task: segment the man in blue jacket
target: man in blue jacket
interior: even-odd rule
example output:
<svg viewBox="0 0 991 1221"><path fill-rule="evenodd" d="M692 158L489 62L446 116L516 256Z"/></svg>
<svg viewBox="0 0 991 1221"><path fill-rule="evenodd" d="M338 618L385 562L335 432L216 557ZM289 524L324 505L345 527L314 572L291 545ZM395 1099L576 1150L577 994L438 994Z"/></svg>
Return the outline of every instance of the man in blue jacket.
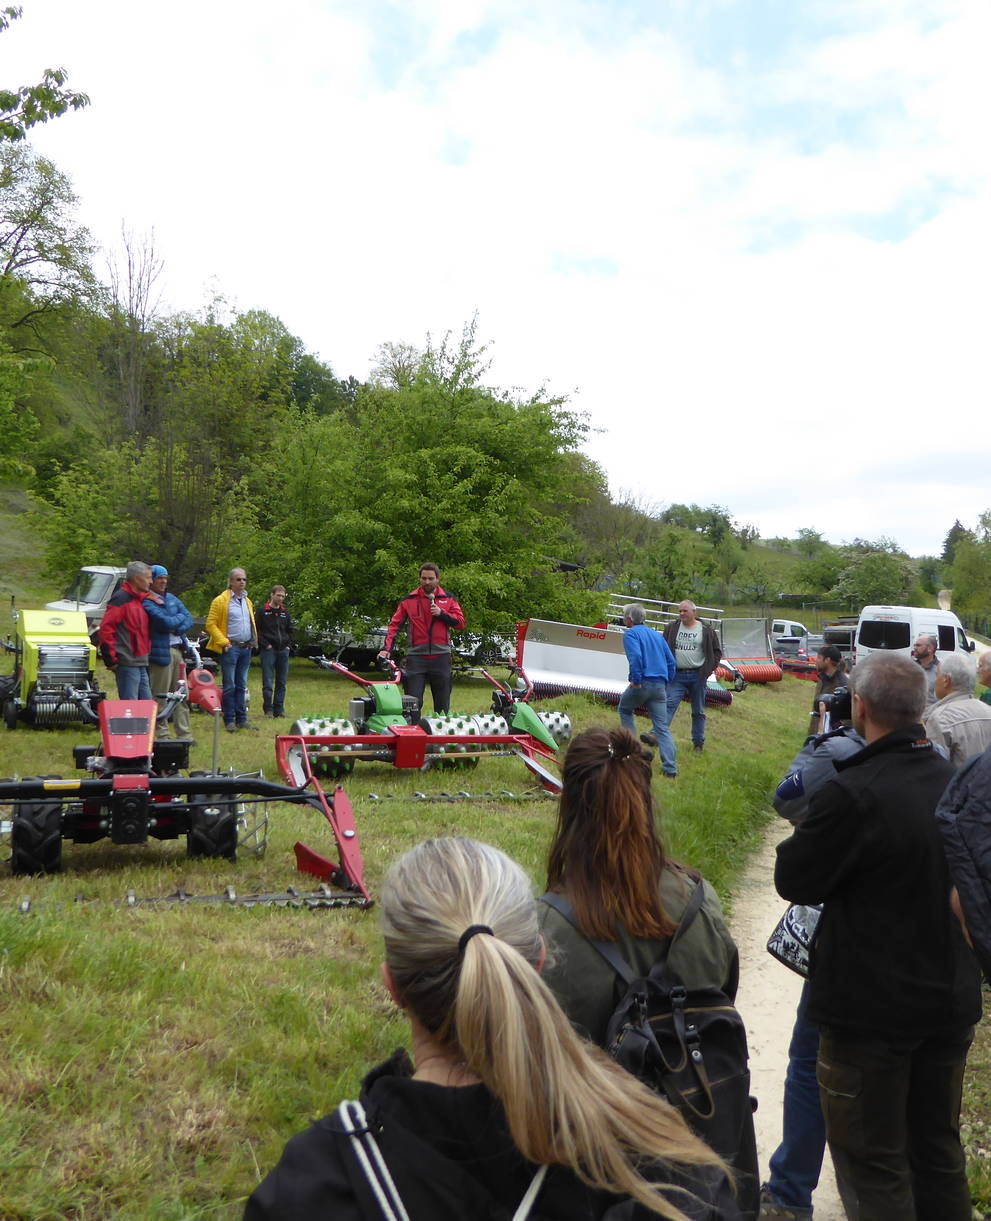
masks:
<svg viewBox="0 0 991 1221"><path fill-rule="evenodd" d="M180 664L183 658L183 637L193 626L193 617L183 604L174 594L167 592L168 572L164 565L152 565L151 595L143 603L149 621L151 644L149 671L151 690L161 707L165 696L176 688L179 680ZM185 701L176 706L170 719L175 739L193 744L190 729L188 705ZM168 724L160 721L156 730L156 737L161 740L168 738Z"/></svg>
<svg viewBox="0 0 991 1221"><path fill-rule="evenodd" d="M629 685L619 700L620 724L631 732L636 733L634 715L637 708L644 707L651 719L654 733L641 735L641 740L659 750L664 777L673 778L677 775L675 742L667 724L667 685L676 672L675 658L663 636L646 626L644 608L637 603L625 606L623 613L625 628L623 643L629 665Z"/></svg>

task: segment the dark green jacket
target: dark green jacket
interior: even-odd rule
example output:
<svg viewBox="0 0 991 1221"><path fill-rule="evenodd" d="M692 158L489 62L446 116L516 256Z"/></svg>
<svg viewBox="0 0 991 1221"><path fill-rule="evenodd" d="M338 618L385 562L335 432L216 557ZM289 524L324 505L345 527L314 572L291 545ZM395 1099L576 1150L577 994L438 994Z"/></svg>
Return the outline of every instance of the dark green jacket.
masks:
<svg viewBox="0 0 991 1221"><path fill-rule="evenodd" d="M602 1046L607 1025L624 987L596 949L554 909L541 902L539 918L549 953L542 975L577 1030ZM709 986L720 987L731 1000L735 998L739 977L738 952L723 919L720 903L713 889L703 881L705 896L701 910L671 953L668 961L689 990ZM662 877L661 902L670 919L678 922L695 883L687 873L670 865ZM661 954L664 943L658 940L633 938L623 931L616 946L633 969L645 976Z"/></svg>

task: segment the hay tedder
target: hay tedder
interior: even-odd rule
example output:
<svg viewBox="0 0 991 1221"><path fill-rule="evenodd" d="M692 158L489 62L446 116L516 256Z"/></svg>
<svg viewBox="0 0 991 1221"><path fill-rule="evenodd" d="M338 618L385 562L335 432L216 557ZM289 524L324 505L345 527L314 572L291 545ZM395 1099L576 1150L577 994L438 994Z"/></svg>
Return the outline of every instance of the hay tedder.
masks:
<svg viewBox="0 0 991 1221"><path fill-rule="evenodd" d="M98 692L95 680L96 651L91 642L85 616L82 612L21 610L15 612L14 641L2 643L5 651L14 655L14 668L11 674L0 678L0 700L4 724L8 730L15 730L20 721L37 728L63 728L83 721L84 716L78 703L68 696L70 690L96 696Z"/></svg>
<svg viewBox="0 0 991 1221"><path fill-rule="evenodd" d="M312 775L336 780L351 773L358 760L385 763L401 769L471 770L483 756L518 756L548 791L558 791L559 783L542 765L556 760L557 745L571 736L571 720L561 712L536 713L528 702L532 689L522 671L512 668L519 680L516 691L499 682L484 667L476 671L494 686L491 711L473 715L421 716L419 701L402 693L399 683L403 674L389 659L381 659L389 678L376 681L363 678L339 662L321 656L313 659L319 667L346 677L363 689L361 695L350 700L348 717L313 716L300 719L276 743L278 765L285 781L300 783L303 756Z"/></svg>
<svg viewBox="0 0 991 1221"><path fill-rule="evenodd" d="M10 817L0 810L0 819L8 833L13 874L52 874L61 871L63 839L86 844L108 837L116 845L144 845L151 839L172 840L185 836L188 857L236 860L238 853L262 856L267 842L267 803L277 801L309 806L320 812L330 825L338 847L339 863L301 849L310 871L338 888L337 896L324 889L323 906L371 903L363 878L363 865L350 804L340 788L329 798L311 773L290 788L267 780L259 773L236 775L217 771L215 738L213 771L182 773L188 765L189 743L155 739L156 721L167 719L178 702L187 699L212 715L219 726L221 696L209 671L196 667L166 699L161 710L154 700L111 700L94 691L69 688L65 696L79 711L80 719L100 726L100 744L74 747L75 768L88 774L86 779L64 779L54 776L0 781L0 806L10 807Z"/></svg>

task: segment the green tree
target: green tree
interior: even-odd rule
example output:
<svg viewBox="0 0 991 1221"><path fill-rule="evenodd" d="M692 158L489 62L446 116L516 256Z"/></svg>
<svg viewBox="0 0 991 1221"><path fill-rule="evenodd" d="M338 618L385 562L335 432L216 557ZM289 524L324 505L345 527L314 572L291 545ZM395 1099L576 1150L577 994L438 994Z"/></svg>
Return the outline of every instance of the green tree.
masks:
<svg viewBox="0 0 991 1221"><path fill-rule="evenodd" d="M835 586L842 572L849 562L849 554L831 544L823 543L814 556L797 565L794 571L794 579L800 583L800 587L812 594L823 595Z"/></svg>
<svg viewBox="0 0 991 1221"><path fill-rule="evenodd" d="M66 89L67 73L63 68L45 70L41 81L36 84L12 89L0 89L0 141L21 141L31 127L63 114L70 109L78 110L90 104L87 95ZM22 15L21 6L8 6L0 10L0 34L6 31L12 22Z"/></svg>
<svg viewBox="0 0 991 1221"><path fill-rule="evenodd" d="M33 473L31 458L33 443L38 430L38 423L34 415L20 404L29 387L32 368L37 366L37 361L32 362L11 352L0 335L0 479L28 479Z"/></svg>
<svg viewBox="0 0 991 1221"><path fill-rule="evenodd" d="M913 564L906 557L882 551L857 553L844 568L829 596L855 607L871 604L904 604L907 595L916 582L916 573Z"/></svg>
<svg viewBox="0 0 991 1221"><path fill-rule="evenodd" d="M359 392L355 412L321 418L305 412L282 430L273 447L272 485L278 492L264 504L264 524L247 559L261 578L292 576L295 600L310 623L329 624L383 617L415 580L416 565L428 559L441 565L443 582L465 605L472 631L488 634L507 631L516 618L527 615L587 621L598 612L600 600L587 593L581 576L555 571L569 537L568 510L585 486L571 457L586 433L583 421L560 401L539 395L519 400L484 386L482 353L469 326L458 343L429 347L411 386L370 385Z"/></svg>
<svg viewBox="0 0 991 1221"><path fill-rule="evenodd" d="M165 564L178 589L206 592L214 586L218 574L247 544L254 529L254 511L245 486L240 481L231 486L220 466L206 476L185 447L152 439L141 446L129 440L107 453L87 456L57 476L47 500L38 502L36 521L46 542L46 567L53 576L77 569L83 557L98 557L100 562L119 563L138 557Z"/></svg>
<svg viewBox="0 0 991 1221"><path fill-rule="evenodd" d="M96 286L91 265L94 247L90 233L76 222L75 215L78 200L68 179L49 160L35 155L27 146L0 144L0 321L12 332L36 322L40 315L88 297Z"/></svg>
<svg viewBox="0 0 991 1221"><path fill-rule="evenodd" d="M769 603L773 592L778 586L776 579L769 566L757 560L749 560L736 575L736 584L738 589L755 603L765 605Z"/></svg>
<svg viewBox="0 0 991 1221"><path fill-rule="evenodd" d="M955 557L956 546L961 539L973 539L974 535L962 525L957 518L953 525L947 533L941 554L941 558L944 563L952 565Z"/></svg>
<svg viewBox="0 0 991 1221"><path fill-rule="evenodd" d="M797 548L800 554L809 559L814 558L826 544L821 533L813 528L800 528L797 535Z"/></svg>

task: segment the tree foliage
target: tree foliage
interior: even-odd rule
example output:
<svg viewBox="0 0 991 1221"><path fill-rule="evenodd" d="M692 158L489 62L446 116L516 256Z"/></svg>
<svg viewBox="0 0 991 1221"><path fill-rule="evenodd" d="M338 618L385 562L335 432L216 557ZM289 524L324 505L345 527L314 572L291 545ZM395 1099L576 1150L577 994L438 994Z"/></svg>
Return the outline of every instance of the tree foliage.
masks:
<svg viewBox="0 0 991 1221"><path fill-rule="evenodd" d="M75 221L77 198L68 179L50 161L34 154L28 146L0 144L0 320L11 329L23 327L46 311L58 309L88 296L96 284L91 265L94 247L89 231Z"/></svg>
<svg viewBox="0 0 991 1221"><path fill-rule="evenodd" d="M869 604L904 604L910 591L917 581L915 568L907 557L879 550L875 551L857 551L851 556L830 593L831 597L859 608Z"/></svg>
<svg viewBox="0 0 991 1221"><path fill-rule="evenodd" d="M89 96L66 88L68 74L64 68L45 69L41 81L36 84L8 89L0 88L0 142L15 142L23 140L29 128L65 113L70 109L77 110L89 105ZM0 10L0 34L6 31L12 22L22 15L21 6L8 6Z"/></svg>
<svg viewBox="0 0 991 1221"><path fill-rule="evenodd" d="M367 385L358 395L355 413L323 418L304 413L277 442L271 477L279 494L266 502L267 529L256 537L249 563L268 580L292 572L298 600L312 622L330 624L388 617L394 603L414 584L418 564L429 559L442 565L442 581L465 605L473 632L506 632L516 618L527 615L587 619L599 606L576 577L555 570L568 529L565 510L579 492L573 466L560 459L575 450L584 435L584 423L558 400L536 396L519 400L484 386L482 353L469 326L458 344L428 349L410 386Z"/></svg>
<svg viewBox="0 0 991 1221"><path fill-rule="evenodd" d="M962 540L973 540L974 535L962 525L959 519L955 519L954 523L947 533L941 554L941 558L944 563L952 565L954 561L957 544Z"/></svg>

